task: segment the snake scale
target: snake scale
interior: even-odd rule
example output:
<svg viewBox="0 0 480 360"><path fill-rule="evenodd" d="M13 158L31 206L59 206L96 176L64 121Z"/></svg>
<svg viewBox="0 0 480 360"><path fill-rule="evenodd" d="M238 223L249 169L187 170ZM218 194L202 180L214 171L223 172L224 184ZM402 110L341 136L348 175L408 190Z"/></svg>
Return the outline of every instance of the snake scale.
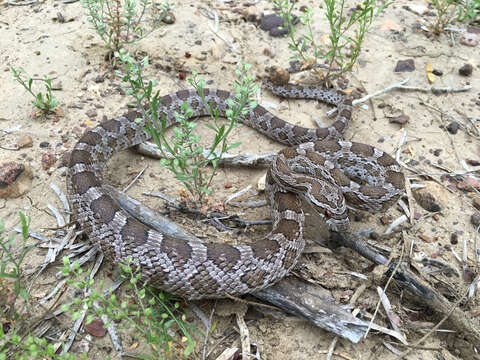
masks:
<svg viewBox="0 0 480 360"><path fill-rule="evenodd" d="M338 113L333 124L326 128L310 129L292 125L278 118L261 106L257 106L241 119L243 123L284 144L291 146L279 152L267 172L267 196L270 202L273 225L271 232L261 240L248 244L231 245L222 243L208 243L175 239L151 229L125 212L112 197L102 182L102 170L112 154L147 140L149 136L140 125L125 116L105 121L85 133L72 150L67 177L68 196L74 211L74 217L92 241L99 244L106 257L115 263L124 263L128 256L139 265L142 280L166 291L192 299L237 296L264 288L284 277L295 264L304 248L303 228L304 218L301 201L302 196L327 223L332 230L343 231L348 226L347 207L373 211L383 210L394 203L404 191L404 177L394 159L379 149L364 144L339 140L347 127L352 113L351 100L335 91L312 86L274 85L267 83L269 89L283 97L315 99L337 106ZM193 117L208 115L200 96L193 90L183 90L162 97L160 113L166 117L167 125L175 123L174 113L186 101L194 111ZM205 102L214 105L221 115L225 113L227 99L232 96L229 92L215 89L204 89Z"/></svg>

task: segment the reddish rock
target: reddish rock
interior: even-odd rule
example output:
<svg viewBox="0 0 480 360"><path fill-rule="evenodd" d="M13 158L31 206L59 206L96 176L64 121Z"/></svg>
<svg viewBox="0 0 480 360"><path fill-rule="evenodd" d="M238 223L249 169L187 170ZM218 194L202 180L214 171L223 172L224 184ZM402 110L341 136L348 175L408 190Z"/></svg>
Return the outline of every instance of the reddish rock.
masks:
<svg viewBox="0 0 480 360"><path fill-rule="evenodd" d="M94 319L91 323L84 325L85 331L91 335L97 337L103 337L106 335L107 331L104 327L103 328L104 324L101 320Z"/></svg>
<svg viewBox="0 0 480 360"><path fill-rule="evenodd" d="M466 32L462 37L461 36L460 43L467 46L474 47L478 45L480 41L480 37L478 35L471 33Z"/></svg>
<svg viewBox="0 0 480 360"><path fill-rule="evenodd" d="M31 181L33 177L30 169L26 167L22 164L11 161L0 163L0 198L16 198L21 196L25 193L29 191L31 187Z"/></svg>
<svg viewBox="0 0 480 360"><path fill-rule="evenodd" d="M55 155L53 153L49 152L47 153L46 153L42 156L42 160L41 161L43 169L46 170L50 168L56 161L57 160Z"/></svg>

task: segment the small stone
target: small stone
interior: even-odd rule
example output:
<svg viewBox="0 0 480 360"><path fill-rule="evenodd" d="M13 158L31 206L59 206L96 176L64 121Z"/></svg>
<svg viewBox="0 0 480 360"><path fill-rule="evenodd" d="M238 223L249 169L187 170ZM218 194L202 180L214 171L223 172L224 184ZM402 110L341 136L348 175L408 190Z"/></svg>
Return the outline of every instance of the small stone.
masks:
<svg viewBox="0 0 480 360"><path fill-rule="evenodd" d="M426 210L430 212L437 212L441 210L441 208L438 202L440 194L433 193L439 190L435 186L429 182L427 187L412 191L413 196L419 205Z"/></svg>
<svg viewBox="0 0 480 360"><path fill-rule="evenodd" d="M90 109L86 111L86 115L90 118L93 118L97 116L97 111L94 109Z"/></svg>
<svg viewBox="0 0 480 360"><path fill-rule="evenodd" d="M49 147L49 143L44 141L45 142L41 142L39 145L40 148L45 148Z"/></svg>
<svg viewBox="0 0 480 360"><path fill-rule="evenodd" d="M104 327L104 323L100 320L96 319L94 320L88 324L84 324L85 331L91 335L97 337L103 337L106 335L107 331L108 330Z"/></svg>
<svg viewBox="0 0 480 360"><path fill-rule="evenodd" d="M391 123L394 123L402 125L406 124L409 120L409 116L404 114L402 114L400 115L389 119L390 124Z"/></svg>
<svg viewBox="0 0 480 360"><path fill-rule="evenodd" d="M475 191L479 189L480 189L480 181L479 181L473 177L470 177L470 176L465 178L457 184L457 188L464 191L469 192Z"/></svg>
<svg viewBox="0 0 480 360"><path fill-rule="evenodd" d="M459 74L463 76L469 76L471 75L473 70L473 66L472 65L467 63L468 64L464 64L459 70Z"/></svg>
<svg viewBox="0 0 480 360"><path fill-rule="evenodd" d="M30 190L33 178L31 169L24 166L23 164L11 161L7 161L0 164L0 198L17 198L21 196Z"/></svg>
<svg viewBox="0 0 480 360"><path fill-rule="evenodd" d="M430 243L434 242L438 240L438 237L434 237L434 238L428 236L424 234L418 234L419 238L428 243Z"/></svg>
<svg viewBox="0 0 480 360"><path fill-rule="evenodd" d="M249 6L244 10L243 14L247 22L258 22L261 17L261 12L254 6Z"/></svg>
<svg viewBox="0 0 480 360"><path fill-rule="evenodd" d="M11 184L15 182L18 177L22 174L26 167L22 164L13 162L5 162L0 165L0 188L6 187Z"/></svg>
<svg viewBox="0 0 480 360"><path fill-rule="evenodd" d="M379 239L380 235L377 232L373 231L375 232L371 232L369 235L370 239L375 240Z"/></svg>
<svg viewBox="0 0 480 360"><path fill-rule="evenodd" d="M473 47L477 46L480 41L480 37L478 35L471 33L467 32L461 37L460 42L462 44L468 46Z"/></svg>
<svg viewBox="0 0 480 360"><path fill-rule="evenodd" d="M470 219L472 224L475 226L479 226L480 224L480 213L476 213L471 215L471 219Z"/></svg>
<svg viewBox="0 0 480 360"><path fill-rule="evenodd" d="M59 23L65 23L65 19L62 13L58 12L57 13L56 19L57 19Z"/></svg>
<svg viewBox="0 0 480 360"><path fill-rule="evenodd" d="M34 54L38 56L39 55L42 53L38 50L37 50L33 52L35 53Z"/></svg>
<svg viewBox="0 0 480 360"><path fill-rule="evenodd" d="M452 233L450 237L450 242L452 245L456 245L458 242L458 235L456 233Z"/></svg>
<svg viewBox="0 0 480 360"><path fill-rule="evenodd" d="M442 76L443 74L443 72L441 70L435 69L431 72L435 75L438 76Z"/></svg>
<svg viewBox="0 0 480 360"><path fill-rule="evenodd" d="M104 82L104 78L100 75L99 75L95 78L94 82L95 80L95 83L102 83Z"/></svg>
<svg viewBox="0 0 480 360"><path fill-rule="evenodd" d="M272 47L265 47L263 51L263 54L271 58L274 58L275 56L275 49Z"/></svg>
<svg viewBox="0 0 480 360"><path fill-rule="evenodd" d="M383 224L381 225L386 225L391 223L392 222L392 218L393 217L384 215L380 217L380 222Z"/></svg>
<svg viewBox="0 0 480 360"><path fill-rule="evenodd" d="M441 153L443 149L435 149L433 153L435 155L433 156L437 156L438 157Z"/></svg>
<svg viewBox="0 0 480 360"><path fill-rule="evenodd" d="M267 69L269 73L269 77L272 82L278 85L284 85L288 83L290 78L290 73L283 68L279 66L273 66Z"/></svg>
<svg viewBox="0 0 480 360"><path fill-rule="evenodd" d="M174 16L173 12L169 11L168 10L165 14L165 15L161 21L167 24L173 24L176 20L175 16Z"/></svg>
<svg viewBox="0 0 480 360"><path fill-rule="evenodd" d="M468 165L475 166L480 166L480 160L471 159L467 159L466 162Z"/></svg>
<svg viewBox="0 0 480 360"><path fill-rule="evenodd" d="M288 29L284 27L284 19L276 14L268 14L270 15L263 16L260 21L260 25L259 27L263 30L268 31L271 36L276 37L280 37L288 33ZM296 24L299 20L297 16L292 14L292 24Z"/></svg>
<svg viewBox="0 0 480 360"><path fill-rule="evenodd" d="M202 45L202 40L197 40L193 43L195 43L195 45Z"/></svg>
<svg viewBox="0 0 480 360"><path fill-rule="evenodd" d="M23 148L31 147L33 146L33 142L32 138L28 135L22 135L24 136L20 136L17 140L17 145L20 149Z"/></svg>
<svg viewBox="0 0 480 360"><path fill-rule="evenodd" d="M44 170L48 170L56 161L56 157L53 153L49 152L47 153L45 153L42 157L41 163Z"/></svg>
<svg viewBox="0 0 480 360"><path fill-rule="evenodd" d="M450 132L452 134L456 134L458 131L459 127L459 123L455 121L454 121L449 124L448 124L446 128L448 132Z"/></svg>
<svg viewBox="0 0 480 360"><path fill-rule="evenodd" d="M413 72L415 69L414 60L412 59L409 59L405 60L399 60L394 70L394 72Z"/></svg>

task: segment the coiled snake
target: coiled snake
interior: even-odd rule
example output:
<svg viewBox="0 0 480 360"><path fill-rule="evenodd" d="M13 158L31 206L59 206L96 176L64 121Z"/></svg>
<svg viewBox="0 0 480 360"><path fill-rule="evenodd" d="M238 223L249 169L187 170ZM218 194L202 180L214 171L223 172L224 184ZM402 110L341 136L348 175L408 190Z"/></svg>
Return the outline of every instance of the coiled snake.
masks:
<svg viewBox="0 0 480 360"><path fill-rule="evenodd" d="M166 291L192 299L240 295L264 288L284 277L295 264L304 247L303 229L304 217L300 197L306 199L332 230L343 231L348 225L347 206L370 211L379 211L394 203L403 192L404 178L396 161L383 151L368 145L338 140L348 125L352 111L351 100L334 91L311 86L278 86L267 83L268 88L283 97L317 99L337 106L338 111L334 124L326 128L308 129L292 125L278 118L259 105L242 118L243 123L280 142L292 146L279 152L267 172L267 195L270 202L273 225L272 231L262 239L251 244L230 245L218 243L214 244L174 239L151 229L125 212L111 196L102 183L102 170L112 154L147 140L149 136L140 125L123 116L105 121L83 135L73 149L67 176L68 195L74 211L75 218L93 242L98 243L106 256L115 263L122 263L129 257L140 266L141 279ZM174 111L179 110L183 102L188 102L194 111L194 117L208 114L200 96L193 90L183 90L163 97L160 111L166 118L168 126L175 122ZM226 101L231 95L227 90L205 89L205 100L224 114Z"/></svg>

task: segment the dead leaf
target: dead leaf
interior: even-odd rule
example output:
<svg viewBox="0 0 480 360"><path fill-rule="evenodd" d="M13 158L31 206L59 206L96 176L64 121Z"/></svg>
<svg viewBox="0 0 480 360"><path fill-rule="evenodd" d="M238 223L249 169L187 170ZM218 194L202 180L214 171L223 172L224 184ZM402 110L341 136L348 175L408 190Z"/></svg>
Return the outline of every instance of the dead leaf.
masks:
<svg viewBox="0 0 480 360"><path fill-rule="evenodd" d="M431 64L432 63L427 62L426 65L426 72L427 78L430 84L434 83L436 79L435 75L433 73L433 68Z"/></svg>

